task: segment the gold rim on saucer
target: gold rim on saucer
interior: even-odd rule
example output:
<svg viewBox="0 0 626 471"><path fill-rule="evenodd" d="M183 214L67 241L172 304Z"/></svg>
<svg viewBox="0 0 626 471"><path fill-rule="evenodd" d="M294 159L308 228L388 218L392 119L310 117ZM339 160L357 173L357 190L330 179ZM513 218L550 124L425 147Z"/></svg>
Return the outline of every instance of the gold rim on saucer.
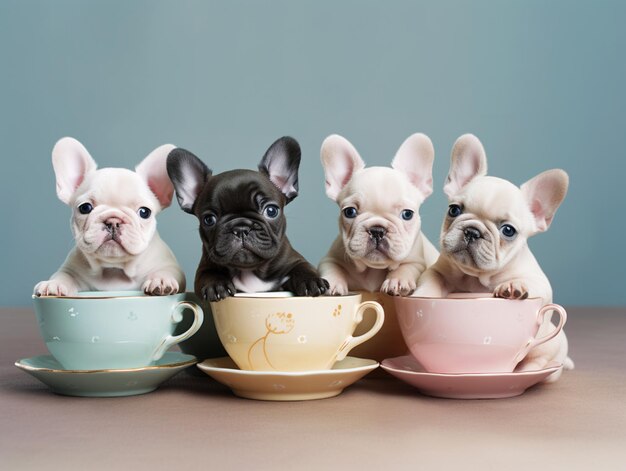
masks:
<svg viewBox="0 0 626 471"><path fill-rule="evenodd" d="M79 370L72 370L56 369L40 367L34 367L20 363L23 361L28 359L22 359L15 362L15 366L26 371L31 371L51 373L78 373L82 374L105 373L132 372L151 370L177 368L183 366L191 366L199 361L195 359L180 362L162 365L150 365L143 367L132 368L114 369Z"/></svg>

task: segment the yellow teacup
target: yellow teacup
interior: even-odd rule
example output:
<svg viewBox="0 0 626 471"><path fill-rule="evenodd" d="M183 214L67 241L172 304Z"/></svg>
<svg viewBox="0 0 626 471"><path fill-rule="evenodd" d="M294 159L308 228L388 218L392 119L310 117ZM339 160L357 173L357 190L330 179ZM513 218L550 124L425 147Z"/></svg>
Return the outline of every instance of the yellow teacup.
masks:
<svg viewBox="0 0 626 471"><path fill-rule="evenodd" d="M286 293L263 293L259 294L239 294L221 301L210 303L218 336L227 352L240 369L262 371L306 371L331 369L336 361L343 360L351 349L373 337L382 327L385 313L379 303L371 301L362 302L360 293L343 296L293 297ZM367 309L373 309L376 313L376 320L368 331L356 337L352 335Z"/></svg>

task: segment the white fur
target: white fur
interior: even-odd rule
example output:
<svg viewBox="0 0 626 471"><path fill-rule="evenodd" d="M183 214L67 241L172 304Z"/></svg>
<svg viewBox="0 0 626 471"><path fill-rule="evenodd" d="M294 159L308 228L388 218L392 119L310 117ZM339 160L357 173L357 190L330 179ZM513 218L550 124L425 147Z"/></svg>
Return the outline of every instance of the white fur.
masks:
<svg viewBox="0 0 626 471"><path fill-rule="evenodd" d="M253 273L253 270L241 270L241 272L234 276L232 281L235 287L239 291L249 293L267 292L275 290L287 281L288 277L281 280L280 279L272 280L263 280Z"/></svg>
<svg viewBox="0 0 626 471"><path fill-rule="evenodd" d="M459 138L453 147L450 172L444 189L451 202L463 208L463 213L453 218L447 217L443 224L440 241L441 253L437 262L426 270L420 278L414 296L443 297L452 292L492 292L495 296L506 298L541 297L546 304L552 302L552 289L548 279L528 247L527 239L536 233L547 230L558 207L564 198L568 187L567 174L561 170L551 170L534 177L519 188L506 180L486 175L487 163L483 146L474 135L464 135ZM573 362L567 356L568 348L566 334L562 332L553 339L533 349L518 367L521 371L543 368L549 361L556 360L573 369ZM517 229L517 236L509 241L501 236L500 229L506 222ZM464 234L469 227L480 231L481 236L471 249ZM537 334L543 336L555 328L548 315ZM560 370L549 378L553 382L561 375Z"/></svg>
<svg viewBox="0 0 626 471"><path fill-rule="evenodd" d="M434 157L434 150L430 139L422 134L415 134L404 140L392 162L392 168L382 167L365 168L365 164L352 144L341 136L331 135L322 143L321 158L325 173L327 195L338 203L341 210L339 221L340 233L327 254L320 262L320 275L330 283L330 294L345 294L351 290L382 291L393 295L408 294L415 288L417 279L427 266L435 262L438 254L434 247L421 232L419 209L422 203L432 192L432 165ZM384 240L380 247L373 247L372 237L369 232L374 226L385 229ZM358 215L352 219L344 217L343 210L349 207L357 208ZM414 212L413 218L407 221L401 218L402 211L407 209Z"/></svg>
<svg viewBox="0 0 626 471"><path fill-rule="evenodd" d="M38 283L34 289L34 295L73 295L82 290L136 290L141 289L150 294L172 294L185 289L185 278L172 252L160 238L156 230L156 215L171 203L173 187L166 172L165 159L174 146L164 145L154 150L136 167L136 172L120 168L107 168L98 170L95 162L82 144L71 138L63 138L54 147L52 157L59 198L72 208L71 226L76 245L60 268L49 280ZM94 209L88 214L81 214L78 207L84 203L90 203ZM142 206L152 210L148 219L140 218L138 211ZM107 224L116 227L113 238L111 232L106 229Z"/></svg>

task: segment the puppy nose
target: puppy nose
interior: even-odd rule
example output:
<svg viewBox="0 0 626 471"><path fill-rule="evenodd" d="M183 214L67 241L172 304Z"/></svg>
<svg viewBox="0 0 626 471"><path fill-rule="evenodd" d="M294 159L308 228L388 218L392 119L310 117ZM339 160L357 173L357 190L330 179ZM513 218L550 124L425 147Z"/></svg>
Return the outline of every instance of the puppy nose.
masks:
<svg viewBox="0 0 626 471"><path fill-rule="evenodd" d="M248 235L251 229L249 226L241 225L239 225L232 228L232 233L237 237L244 237Z"/></svg>
<svg viewBox="0 0 626 471"><path fill-rule="evenodd" d="M384 237L386 233L386 229L380 226L373 226L368 229L368 233L369 233L371 238L372 238L377 242L381 241Z"/></svg>
<svg viewBox="0 0 626 471"><path fill-rule="evenodd" d="M104 223L108 231L111 231L115 229L119 229L119 228L123 221L120 218L114 217L107 219Z"/></svg>
<svg viewBox="0 0 626 471"><path fill-rule="evenodd" d="M464 234L465 240L468 244L469 243L480 238L481 234L479 230L473 227L468 227L464 229Z"/></svg>

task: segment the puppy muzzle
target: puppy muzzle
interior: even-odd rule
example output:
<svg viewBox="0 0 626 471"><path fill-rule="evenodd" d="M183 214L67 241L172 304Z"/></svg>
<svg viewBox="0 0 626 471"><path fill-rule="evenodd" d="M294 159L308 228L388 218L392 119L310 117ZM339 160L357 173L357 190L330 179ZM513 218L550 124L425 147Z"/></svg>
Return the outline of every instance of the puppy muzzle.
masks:
<svg viewBox="0 0 626 471"><path fill-rule="evenodd" d="M108 240L114 240L119 241L119 238L124 222L121 218L116 217L112 217L103 221L103 229L109 233Z"/></svg>
<svg viewBox="0 0 626 471"><path fill-rule="evenodd" d="M367 246L367 257L377 261L380 261L389 257L388 251L389 253L390 246L388 238L386 237L387 233L387 229L381 226L371 226L367 231L369 238Z"/></svg>
<svg viewBox="0 0 626 471"><path fill-rule="evenodd" d="M476 241L481 238L482 238L482 234L481 233L477 228L470 226L471 227L467 227L463 230L464 238L465 243L468 245Z"/></svg>
<svg viewBox="0 0 626 471"><path fill-rule="evenodd" d="M238 219L232 221L223 227L216 236L216 242L212 251L215 256L215 261L219 263L233 263L240 267L251 267L257 265L261 262L273 257L277 251L276 249L278 245L267 228L257 221L246 219Z"/></svg>
<svg viewBox="0 0 626 471"><path fill-rule="evenodd" d="M384 269L388 267L391 259L389 254L391 247L387 229L381 226L372 226L368 228L364 227L350 238L346 240L346 245L347 253L353 260L358 261L366 266L371 268Z"/></svg>
<svg viewBox="0 0 626 471"><path fill-rule="evenodd" d="M385 228L381 226L371 226L367 231L369 235L371 242L378 247L383 241L387 232Z"/></svg>
<svg viewBox="0 0 626 471"><path fill-rule="evenodd" d="M442 249L453 257L460 266L464 266L472 269L487 270L491 269L496 265L497 251L494 245L494 238L487 228L481 224L474 221L468 221L464 224L456 224L449 228L448 232L442 237Z"/></svg>

